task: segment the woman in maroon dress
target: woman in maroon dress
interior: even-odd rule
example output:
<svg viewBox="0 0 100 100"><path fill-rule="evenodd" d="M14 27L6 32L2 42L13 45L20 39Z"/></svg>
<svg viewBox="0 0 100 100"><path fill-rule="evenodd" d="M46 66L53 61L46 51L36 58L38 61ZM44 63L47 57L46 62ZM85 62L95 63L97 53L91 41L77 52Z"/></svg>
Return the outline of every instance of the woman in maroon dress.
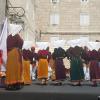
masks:
<svg viewBox="0 0 100 100"><path fill-rule="evenodd" d="M62 80L66 79L65 67L63 61L64 56L65 58L65 50L63 48L59 47L60 48L55 48L53 54L52 53L53 58L55 61L55 82L56 80L55 85L62 85Z"/></svg>
<svg viewBox="0 0 100 100"><path fill-rule="evenodd" d="M97 81L100 81L100 71L99 58L100 55L99 54L96 50L92 50L91 52L90 50L90 77L92 82L93 82L92 86L97 86Z"/></svg>

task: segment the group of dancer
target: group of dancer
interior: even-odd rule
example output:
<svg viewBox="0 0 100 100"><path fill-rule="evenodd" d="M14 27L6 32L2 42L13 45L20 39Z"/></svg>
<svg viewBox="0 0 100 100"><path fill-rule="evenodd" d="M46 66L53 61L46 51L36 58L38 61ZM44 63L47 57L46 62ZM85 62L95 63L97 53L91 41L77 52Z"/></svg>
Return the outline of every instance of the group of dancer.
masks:
<svg viewBox="0 0 100 100"><path fill-rule="evenodd" d="M23 40L18 33L13 35L11 33L7 38L7 63L5 64L6 70L2 70L4 66L3 64L2 57L2 50L0 50L0 84L4 86L6 89L11 90L21 89L24 85L28 84L32 84L33 74L31 74L30 67L31 64L32 71L35 75L35 79L36 78L41 81L40 82L41 85L47 85L48 83L48 70L49 66L52 70L51 72L52 72L49 78L54 81L54 85L62 85L62 81L66 80L67 76L65 75L69 75L69 76L71 83L72 86L81 86L81 83L85 76L83 69L84 65L88 68L89 68L90 73L90 81L92 81L92 86L97 86L98 80L100 83L100 48L98 51L94 50L90 51L87 47L81 48L83 47L74 46L76 47L71 47L66 50L60 47L53 49L55 50L51 53L48 46L47 49L43 50L39 50L36 54L34 46L30 48L32 49L28 49L22 48L24 42ZM69 64L65 64L67 60ZM65 61L63 60L66 59Z"/></svg>

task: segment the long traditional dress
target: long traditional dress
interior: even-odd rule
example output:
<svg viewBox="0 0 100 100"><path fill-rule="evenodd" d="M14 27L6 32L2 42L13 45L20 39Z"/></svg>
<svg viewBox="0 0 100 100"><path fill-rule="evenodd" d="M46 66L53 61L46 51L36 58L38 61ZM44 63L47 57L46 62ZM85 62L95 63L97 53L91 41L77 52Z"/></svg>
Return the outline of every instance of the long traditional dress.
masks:
<svg viewBox="0 0 100 100"><path fill-rule="evenodd" d="M56 81L60 81L65 79L66 78L65 67L63 61L64 56L65 58L65 53L64 49L63 49L59 47L60 48L55 49L53 55L54 60L55 58L55 71Z"/></svg>
<svg viewBox="0 0 100 100"><path fill-rule="evenodd" d="M96 50L92 50L91 52L90 50L90 77L92 81L98 81L99 80L100 82L100 67L98 59L100 55L99 54Z"/></svg>
<svg viewBox="0 0 100 100"><path fill-rule="evenodd" d="M21 50L23 43L23 39L22 41L21 37L17 34L13 36L11 35L9 35L7 39L7 51L8 53L7 58L7 62L6 71L7 69L6 74L6 83L7 89L20 89L22 85L23 81L22 80L22 70L23 72L22 65L22 55Z"/></svg>
<svg viewBox="0 0 100 100"><path fill-rule="evenodd" d="M38 53L39 57L38 68L38 78L41 79L45 78L46 80L48 77L48 61L47 57L48 55L48 51L46 50L40 50Z"/></svg>
<svg viewBox="0 0 100 100"><path fill-rule="evenodd" d="M23 80L24 84L31 84L32 83L30 73L30 61L29 56L31 52L29 51L31 50L27 50L23 49Z"/></svg>
<svg viewBox="0 0 100 100"><path fill-rule="evenodd" d="M81 59L77 57L75 57L71 58L71 62L70 60L71 66L70 73L71 81L76 81L84 79L84 75L83 68L82 60Z"/></svg>
<svg viewBox="0 0 100 100"><path fill-rule="evenodd" d="M71 66L70 71L70 75L71 81L76 82L78 82L78 84L81 84L79 83L82 79L84 79L83 65L81 58L81 50L83 50L79 47L77 46L74 48L69 48L69 50L67 52L67 56L70 60L70 68Z"/></svg>

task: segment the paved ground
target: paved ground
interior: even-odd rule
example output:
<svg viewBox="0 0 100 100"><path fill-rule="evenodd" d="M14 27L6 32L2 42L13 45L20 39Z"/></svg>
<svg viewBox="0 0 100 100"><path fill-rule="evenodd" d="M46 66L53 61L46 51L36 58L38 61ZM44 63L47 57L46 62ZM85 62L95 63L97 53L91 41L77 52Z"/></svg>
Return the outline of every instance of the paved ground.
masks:
<svg viewBox="0 0 100 100"><path fill-rule="evenodd" d="M13 91L8 91L2 88L0 88L0 98L2 98L2 100L8 99L9 98L10 100L12 96L13 100L17 100L21 98L21 100L41 100L41 98L44 98L44 100L97 100L97 98L100 94L100 84L98 84L98 87L91 87L91 82L86 82L85 80L82 84L82 86L71 86L69 81L66 80L65 82L64 80L62 86L55 86L51 80L50 82L49 80L48 85L44 86L40 85L39 82L40 81L33 81L32 85L28 85L24 86L21 90ZM28 99L28 96L32 98ZM52 98L47 97L49 96ZM24 98L23 96L24 94Z"/></svg>

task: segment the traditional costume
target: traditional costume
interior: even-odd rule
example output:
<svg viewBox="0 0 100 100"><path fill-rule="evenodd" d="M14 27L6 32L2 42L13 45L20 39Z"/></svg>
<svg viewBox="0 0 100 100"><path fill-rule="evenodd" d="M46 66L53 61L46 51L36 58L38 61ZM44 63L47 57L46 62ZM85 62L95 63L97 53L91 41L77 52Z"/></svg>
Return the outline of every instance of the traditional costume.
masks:
<svg viewBox="0 0 100 100"><path fill-rule="evenodd" d="M6 73L6 89L13 90L19 89L22 88L23 81L22 80L23 67L22 66L22 53L21 51L23 43L23 39L18 35L20 34L16 34L23 28L16 25L11 24L10 28L16 29L14 32L13 30L14 34L13 34L11 30L10 34L11 33L7 38L7 54L8 52L7 56L7 60Z"/></svg>
<svg viewBox="0 0 100 100"><path fill-rule="evenodd" d="M83 50L79 47L77 46L73 48L69 48L69 50L67 52L68 57L70 60L70 76L72 83L73 86L78 86L76 85L80 86L81 84L80 83L82 79L84 79L83 65L81 57L81 50Z"/></svg>
<svg viewBox="0 0 100 100"><path fill-rule="evenodd" d="M53 57L55 61L55 73L56 81L55 85L62 85L62 82L61 81L65 79L66 79L65 67L63 61L64 56L65 58L65 53L64 48L63 50L60 46L59 48L55 48L54 50Z"/></svg>
<svg viewBox="0 0 100 100"><path fill-rule="evenodd" d="M29 57L31 53L31 51L29 50L23 49L23 53L22 51L23 57L23 81L25 85L31 84L32 83L30 73L30 65L31 61L30 61Z"/></svg>
<svg viewBox="0 0 100 100"><path fill-rule="evenodd" d="M41 85L42 83L43 85L46 84L48 77L48 54L49 54L48 50L39 50L38 53L39 59L37 72L38 78L39 79L43 80L42 81Z"/></svg>
<svg viewBox="0 0 100 100"><path fill-rule="evenodd" d="M93 83L92 87L93 86L97 86L97 81L100 81L100 70L99 57L100 56L98 52L96 50L92 50L91 52L90 50L90 68L89 66L90 70L90 78Z"/></svg>

